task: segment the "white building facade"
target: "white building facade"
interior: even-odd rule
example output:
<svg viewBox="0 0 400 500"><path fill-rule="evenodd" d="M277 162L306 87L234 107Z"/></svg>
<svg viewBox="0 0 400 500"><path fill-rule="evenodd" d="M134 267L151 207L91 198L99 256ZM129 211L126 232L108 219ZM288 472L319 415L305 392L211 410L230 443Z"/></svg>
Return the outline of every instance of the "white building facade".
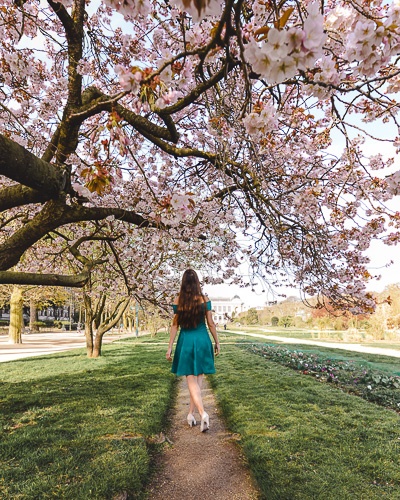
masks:
<svg viewBox="0 0 400 500"><path fill-rule="evenodd" d="M231 298L219 297L210 297L211 302L212 306L213 319L216 324L221 325L228 322L232 320L233 317L237 318L240 313L245 311L246 309L244 304L238 295Z"/></svg>

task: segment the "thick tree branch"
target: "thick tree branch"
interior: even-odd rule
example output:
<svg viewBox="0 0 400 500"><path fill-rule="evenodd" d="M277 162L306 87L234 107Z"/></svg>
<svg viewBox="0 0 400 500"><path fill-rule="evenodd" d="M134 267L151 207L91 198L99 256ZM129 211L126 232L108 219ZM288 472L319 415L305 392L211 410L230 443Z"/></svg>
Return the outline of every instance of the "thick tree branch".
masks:
<svg viewBox="0 0 400 500"><path fill-rule="evenodd" d="M70 116L77 109L82 105L82 76L77 70L78 64L83 55L83 48L85 5L85 0L75 0L73 3L73 8L71 16L63 10L55 10L64 26L68 45L68 97L59 129L59 133L56 153L57 163L64 163L70 154L75 151L78 143L80 124L71 123ZM51 4L53 9L57 9L58 4L48 0ZM55 149L53 144L53 151Z"/></svg>
<svg viewBox="0 0 400 500"><path fill-rule="evenodd" d="M74 24L73 20L66 9L62 3L56 2L52 0L48 0L48 2L51 7L63 25L66 32L70 34L70 37L74 32Z"/></svg>
<svg viewBox="0 0 400 500"><path fill-rule="evenodd" d="M0 269L5 270L9 269L18 263L24 252L48 233L64 225L75 222L101 220L113 215L117 219L142 227L161 227L147 220L138 214L121 209L115 208L89 208L81 206L75 206L71 207L67 205L61 200L50 200L39 213L26 224L18 230L0 246Z"/></svg>
<svg viewBox="0 0 400 500"><path fill-rule="evenodd" d="M101 321L101 319L106 303L106 295L104 294L103 293L98 301L97 300L95 314L95 320L94 318L96 329L97 329Z"/></svg>
<svg viewBox="0 0 400 500"><path fill-rule="evenodd" d="M114 216L116 219L133 224L139 227L149 227L160 228L160 225L146 219L135 212L113 207L95 207L73 206L74 207L69 207L66 215L67 223L73 222L102 220L110 216Z"/></svg>
<svg viewBox="0 0 400 500"><path fill-rule="evenodd" d="M69 177L68 172L56 167L53 165L41 160L21 146L17 143L0 134L0 174L24 185L37 190L43 193L49 197L56 197L66 188Z"/></svg>
<svg viewBox="0 0 400 500"><path fill-rule="evenodd" d="M120 301L111 317L99 325L97 335L101 336L116 325L117 325L119 321L129 304L131 299L129 297L123 301Z"/></svg>
<svg viewBox="0 0 400 500"><path fill-rule="evenodd" d="M52 274L30 273L6 271L0 271L0 284L30 285L53 286L60 286L80 288L85 285L89 278L89 273L85 272L77 275L62 275Z"/></svg>
<svg viewBox="0 0 400 500"><path fill-rule="evenodd" d="M67 207L60 201L51 200L47 202L42 211L35 216L26 224L18 230L0 246L0 269L5 270L9 269L18 263L24 252L50 231L63 224L65 217Z"/></svg>
<svg viewBox="0 0 400 500"><path fill-rule="evenodd" d="M0 212L7 210L11 208L18 207L30 204L43 203L49 200L51 198L47 194L37 190L18 184L4 188L0 192Z"/></svg>
<svg viewBox="0 0 400 500"><path fill-rule="evenodd" d="M179 137L173 121L169 116L161 118L166 124L167 128L158 125L153 123L145 117L136 114L117 102L121 98L126 95L126 91L115 96L109 96L103 93L95 87L89 87L82 93L82 106L70 115L70 120L75 124L81 124L85 119L96 115L102 111L110 112L114 110L128 123L140 133L145 132L153 136L159 137L165 140L175 143L178 141Z"/></svg>

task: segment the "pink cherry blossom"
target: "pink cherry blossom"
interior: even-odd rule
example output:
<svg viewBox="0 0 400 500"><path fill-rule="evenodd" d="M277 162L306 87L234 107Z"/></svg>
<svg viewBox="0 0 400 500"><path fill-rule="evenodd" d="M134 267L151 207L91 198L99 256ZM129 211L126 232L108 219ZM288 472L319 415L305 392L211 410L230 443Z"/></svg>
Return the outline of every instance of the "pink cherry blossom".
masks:
<svg viewBox="0 0 400 500"><path fill-rule="evenodd" d="M203 267L209 281L244 282L239 264L245 262L251 279L256 276L271 287L289 283L299 285L304 292L328 297L339 307L372 309L374 304L365 287L370 275L365 251L375 238L396 245L400 231L399 213L390 208L399 194L398 153L399 90L400 2L345 3L334 0L322 3L306 1L277 4L251 0L238 17L238 4L213 1L196 6L193 2L71 0L56 5L28 0L20 6L10 0L0 0L1 140L22 155L10 154L1 164L2 214L0 240L0 270L70 273L83 271L83 261L103 255L108 263L98 264L102 287L120 293L114 283L127 287L139 300L158 300L172 285L172 275L191 263ZM26 176L27 163L16 161L25 155L35 168ZM26 202L8 194L20 189L27 197ZM75 243L80 242L80 257L76 259ZM30 242L25 249L22 236L28 234Z"/></svg>

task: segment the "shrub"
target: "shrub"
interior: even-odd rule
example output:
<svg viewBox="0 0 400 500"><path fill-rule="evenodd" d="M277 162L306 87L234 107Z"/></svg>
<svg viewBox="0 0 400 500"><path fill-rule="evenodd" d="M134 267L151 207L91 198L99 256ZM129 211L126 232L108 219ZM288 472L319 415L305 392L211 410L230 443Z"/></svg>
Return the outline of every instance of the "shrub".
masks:
<svg viewBox="0 0 400 500"><path fill-rule="evenodd" d="M47 325L45 321L35 321L33 324L34 326L38 328L42 327L46 327Z"/></svg>
<svg viewBox="0 0 400 500"><path fill-rule="evenodd" d="M284 326L286 328L292 326L293 322L293 317L291 316L284 316L279 320L279 324L280 326Z"/></svg>
<svg viewBox="0 0 400 500"><path fill-rule="evenodd" d="M244 319L248 325L251 325L258 324L259 321L257 311L255 308L250 308L247 312L247 313Z"/></svg>

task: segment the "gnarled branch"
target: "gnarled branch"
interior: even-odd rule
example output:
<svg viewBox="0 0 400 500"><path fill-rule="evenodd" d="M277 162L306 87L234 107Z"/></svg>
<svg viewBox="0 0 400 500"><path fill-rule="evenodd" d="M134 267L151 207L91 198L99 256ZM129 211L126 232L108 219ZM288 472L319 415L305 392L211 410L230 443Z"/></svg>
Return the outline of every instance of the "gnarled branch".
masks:
<svg viewBox="0 0 400 500"><path fill-rule="evenodd" d="M29 285L56 286L61 286L79 288L83 287L89 279L89 273L85 272L75 275L66 275L50 274L32 273L5 271L0 271L0 284Z"/></svg>

